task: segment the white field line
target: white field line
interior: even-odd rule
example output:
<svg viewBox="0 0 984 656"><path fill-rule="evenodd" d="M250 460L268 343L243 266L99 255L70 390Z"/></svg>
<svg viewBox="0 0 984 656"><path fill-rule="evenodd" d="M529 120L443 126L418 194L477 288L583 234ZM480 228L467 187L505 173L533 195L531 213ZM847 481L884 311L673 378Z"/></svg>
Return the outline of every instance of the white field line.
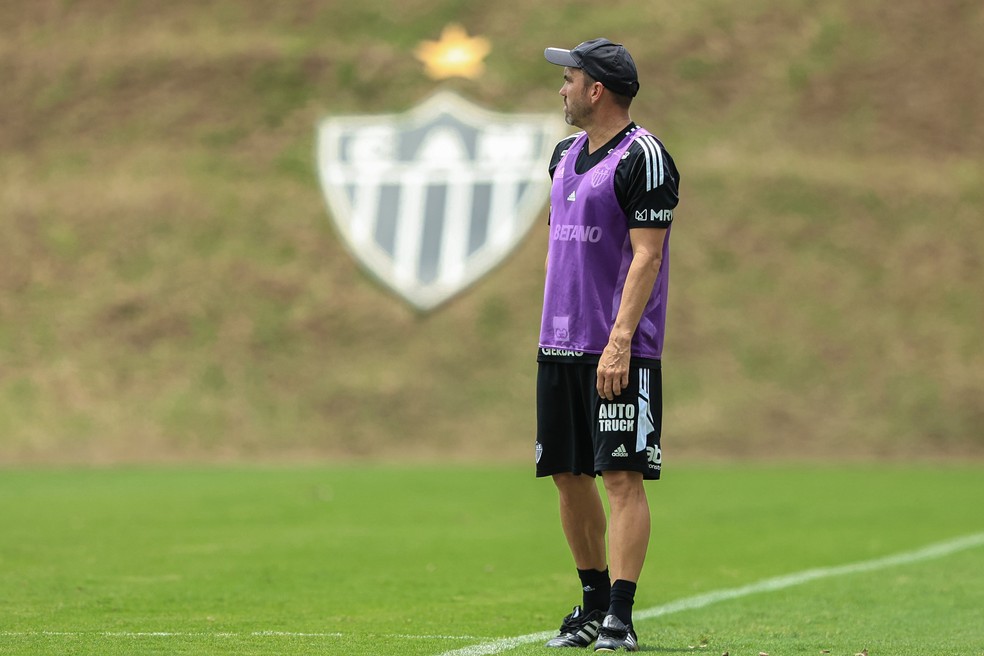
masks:
<svg viewBox="0 0 984 656"><path fill-rule="evenodd" d="M719 602L743 597L754 594L779 590L821 579L867 572L940 558L961 551L984 545L984 533L978 533L931 545L915 550L846 565L811 569L791 574L766 579L747 585L735 588L718 590L686 598L633 613L633 620L646 620L674 613L701 608ZM522 645L546 640L557 634L555 630L499 639L444 652L439 656L491 656Z"/></svg>

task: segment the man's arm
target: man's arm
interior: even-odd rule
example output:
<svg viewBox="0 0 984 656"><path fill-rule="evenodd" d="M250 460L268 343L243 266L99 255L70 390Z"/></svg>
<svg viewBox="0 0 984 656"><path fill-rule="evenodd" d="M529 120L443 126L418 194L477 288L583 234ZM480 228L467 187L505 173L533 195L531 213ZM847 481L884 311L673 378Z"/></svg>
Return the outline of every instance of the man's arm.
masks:
<svg viewBox="0 0 984 656"><path fill-rule="evenodd" d="M597 373L597 390L600 396L611 401L628 385L632 339L653 290L661 266L663 245L667 230L663 228L636 228L629 231L633 256L627 275L619 307L609 341L600 358Z"/></svg>

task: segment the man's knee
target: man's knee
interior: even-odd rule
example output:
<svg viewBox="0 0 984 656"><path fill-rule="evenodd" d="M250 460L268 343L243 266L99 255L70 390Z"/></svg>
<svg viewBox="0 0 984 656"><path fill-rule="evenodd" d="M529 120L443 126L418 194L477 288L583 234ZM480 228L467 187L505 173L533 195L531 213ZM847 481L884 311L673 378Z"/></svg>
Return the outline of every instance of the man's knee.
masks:
<svg viewBox="0 0 984 656"><path fill-rule="evenodd" d="M597 499L600 504L599 492L593 477L585 475L577 475L569 473L557 474L552 477L558 490L561 502L566 504L581 505L591 502Z"/></svg>
<svg viewBox="0 0 984 656"><path fill-rule="evenodd" d="M591 476L583 475L578 475L567 472L568 473L558 473L551 476L556 486L563 491L568 490L574 491L581 490L594 486L594 480Z"/></svg>
<svg viewBox="0 0 984 656"><path fill-rule="evenodd" d="M643 482L644 477L641 473L629 471L607 471L602 474L605 488L609 497L625 498L637 495L645 495L645 490Z"/></svg>

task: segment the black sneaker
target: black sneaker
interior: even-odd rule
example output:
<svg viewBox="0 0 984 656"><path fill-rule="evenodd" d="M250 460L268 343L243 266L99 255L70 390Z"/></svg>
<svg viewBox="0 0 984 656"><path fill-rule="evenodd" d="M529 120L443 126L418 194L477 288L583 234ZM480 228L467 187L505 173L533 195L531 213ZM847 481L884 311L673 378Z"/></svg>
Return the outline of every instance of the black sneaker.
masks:
<svg viewBox="0 0 984 656"><path fill-rule="evenodd" d="M626 626L616 615L607 615L604 620L599 630L595 647L595 652L613 652L621 649L632 652L638 651L639 647L636 634L631 626Z"/></svg>
<svg viewBox="0 0 984 656"><path fill-rule="evenodd" d="M604 613L598 609L585 615L580 606L575 606L572 612L565 617L559 631L559 635L547 642L545 646L550 647L587 647L597 638L600 626L604 618Z"/></svg>

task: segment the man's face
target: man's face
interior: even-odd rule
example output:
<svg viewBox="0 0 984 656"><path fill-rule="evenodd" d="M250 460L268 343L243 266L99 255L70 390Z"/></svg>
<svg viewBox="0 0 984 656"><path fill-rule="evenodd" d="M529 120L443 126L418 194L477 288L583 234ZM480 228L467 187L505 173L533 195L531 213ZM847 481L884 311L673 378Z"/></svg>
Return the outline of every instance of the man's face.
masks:
<svg viewBox="0 0 984 656"><path fill-rule="evenodd" d="M593 107L589 99L589 81L581 69L565 67L564 72L564 83L559 92L564 98L565 121L570 125L581 128L585 128L585 121L593 112Z"/></svg>

